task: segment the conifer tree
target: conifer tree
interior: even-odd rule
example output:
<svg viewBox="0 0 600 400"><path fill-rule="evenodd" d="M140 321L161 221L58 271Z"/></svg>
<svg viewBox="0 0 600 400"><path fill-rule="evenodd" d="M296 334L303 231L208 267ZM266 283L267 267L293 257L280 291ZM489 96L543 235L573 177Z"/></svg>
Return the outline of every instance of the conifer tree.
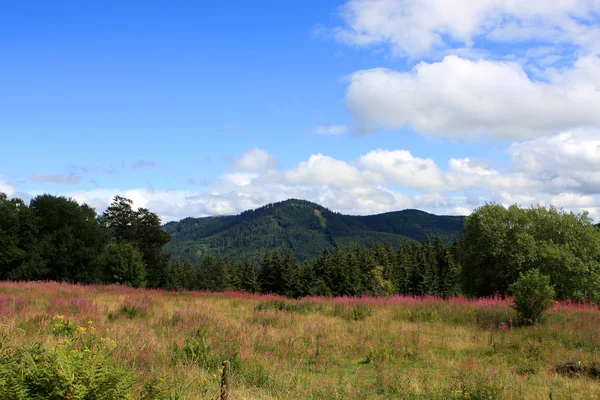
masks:
<svg viewBox="0 0 600 400"><path fill-rule="evenodd" d="M421 246L421 269L423 276L421 294L436 295L439 289L438 267L435 249L432 244L428 235L426 235Z"/></svg>
<svg viewBox="0 0 600 400"><path fill-rule="evenodd" d="M417 243L412 243L410 247L409 255L409 259L410 263L407 267L408 275L408 295L422 295L422 288L423 276L421 262L421 254L422 256L421 246Z"/></svg>
<svg viewBox="0 0 600 400"><path fill-rule="evenodd" d="M300 293L300 285L298 281L298 270L293 252L289 248L286 253L285 257L282 261L282 265L281 276L282 287L279 293L289 297L298 297L303 293Z"/></svg>
<svg viewBox="0 0 600 400"><path fill-rule="evenodd" d="M268 250L264 253L260 268L261 267L259 275L259 285L263 293L272 293L273 289L270 281L271 271L271 254Z"/></svg>
<svg viewBox="0 0 600 400"><path fill-rule="evenodd" d="M246 260L243 264L242 270L241 281L241 290L251 293L255 293L259 291L260 287L259 288L258 277L256 266L253 262Z"/></svg>
<svg viewBox="0 0 600 400"><path fill-rule="evenodd" d="M405 295L409 293L410 272L413 268L412 255L407 239L403 237L400 248L397 254L392 281L395 287L395 291Z"/></svg>
<svg viewBox="0 0 600 400"><path fill-rule="evenodd" d="M211 290L222 291L228 288L229 282L229 268L227 260L220 256L219 256L216 261L214 268L213 278L214 286Z"/></svg>

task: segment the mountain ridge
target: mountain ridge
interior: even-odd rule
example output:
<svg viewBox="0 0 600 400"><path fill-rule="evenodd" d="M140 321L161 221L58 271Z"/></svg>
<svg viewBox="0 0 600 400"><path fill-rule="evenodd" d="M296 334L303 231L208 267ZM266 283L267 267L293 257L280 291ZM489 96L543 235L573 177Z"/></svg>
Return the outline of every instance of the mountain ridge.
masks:
<svg viewBox="0 0 600 400"><path fill-rule="evenodd" d="M174 259L200 259L207 255L223 255L233 260L252 259L260 259L266 250L277 248L293 250L299 261L311 260L320 255L324 248L332 249L336 246L349 247L359 244L364 245L386 242L398 247L403 237L420 242L426 234L433 236L440 234L445 241L449 242L459 236L464 224L464 216L435 215L418 209L410 209L370 215L347 215L332 211L316 203L299 199L289 199L284 201L273 203L235 215L203 217L197 218L189 217L176 222L168 222L163 227L171 236L171 242L167 247Z"/></svg>

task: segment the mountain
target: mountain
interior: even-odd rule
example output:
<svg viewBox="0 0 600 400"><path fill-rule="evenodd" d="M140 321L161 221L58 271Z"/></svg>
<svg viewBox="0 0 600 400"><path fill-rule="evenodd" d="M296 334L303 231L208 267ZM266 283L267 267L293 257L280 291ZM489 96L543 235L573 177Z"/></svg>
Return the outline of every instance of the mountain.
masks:
<svg viewBox="0 0 600 400"><path fill-rule="evenodd" d="M165 231L171 235L171 240L166 250L171 252L174 258L198 260L207 255L226 255L230 260L260 259L266 250L276 248L291 248L299 261L311 260L320 255L325 247L332 249L336 246L347 247L358 244L368 246L374 243L392 243L397 249L403 236L421 242L427 233L432 237L439 233L447 243L457 237L463 229L464 216L439 216L416 210L407 210L367 216L351 216L333 212L317 204L303 200L292 199L243 212L239 215L196 218L186 218L178 222L170 222L164 226Z"/></svg>

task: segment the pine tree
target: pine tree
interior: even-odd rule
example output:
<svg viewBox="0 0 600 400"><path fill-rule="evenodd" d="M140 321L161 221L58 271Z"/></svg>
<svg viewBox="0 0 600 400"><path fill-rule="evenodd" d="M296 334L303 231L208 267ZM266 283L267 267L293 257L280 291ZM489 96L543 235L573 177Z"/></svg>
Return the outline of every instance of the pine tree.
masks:
<svg viewBox="0 0 600 400"><path fill-rule="evenodd" d="M259 275L259 285L263 293L272 293L273 289L270 281L271 271L271 253L267 250L264 254Z"/></svg>
<svg viewBox="0 0 600 400"><path fill-rule="evenodd" d="M214 266L213 277L214 287L211 289L218 291L223 291L228 288L229 282L229 266L227 260L220 256L219 256Z"/></svg>
<svg viewBox="0 0 600 400"><path fill-rule="evenodd" d="M196 278L195 289L202 290L214 290L215 286L213 279L214 260L212 256L208 255L203 258L203 259L196 271Z"/></svg>
<svg viewBox="0 0 600 400"><path fill-rule="evenodd" d="M423 276L421 264L421 254L422 256L421 246L417 243L413 242L410 247L409 256L409 265L407 266L408 278L408 294L413 295L422 295L422 288Z"/></svg>
<svg viewBox="0 0 600 400"><path fill-rule="evenodd" d="M241 284L241 290L252 293L255 293L259 291L258 275L255 264L246 260L243 265L242 269Z"/></svg>
<svg viewBox="0 0 600 400"><path fill-rule="evenodd" d="M423 279L421 289L421 294L436 295L439 290L438 268L435 250L428 235L426 235L421 246L421 270L423 275Z"/></svg>
<svg viewBox="0 0 600 400"><path fill-rule="evenodd" d="M347 270L346 268L347 281L349 285L348 295L357 296L362 294L363 290L362 281L360 273L360 264L355 252L351 252L347 254Z"/></svg>
<svg viewBox="0 0 600 400"><path fill-rule="evenodd" d="M229 262L228 277L228 282L227 287L237 290L241 290L242 284L242 264L238 262Z"/></svg>
<svg viewBox="0 0 600 400"><path fill-rule="evenodd" d="M314 269L316 278L316 285L318 286L318 290L319 294L329 293L333 294L333 283L334 275L332 270L333 260L331 253L328 248L324 250L321 256L315 263Z"/></svg>
<svg viewBox="0 0 600 400"><path fill-rule="evenodd" d="M400 248L397 254L392 281L394 284L396 292L407 295L409 293L410 271L414 268L412 254L407 239L403 237Z"/></svg>
<svg viewBox="0 0 600 400"><path fill-rule="evenodd" d="M288 249L285 257L282 263L281 278L282 286L280 292L282 294L289 297L300 297L300 286L298 280L298 269L296 264L295 257L292 251Z"/></svg>

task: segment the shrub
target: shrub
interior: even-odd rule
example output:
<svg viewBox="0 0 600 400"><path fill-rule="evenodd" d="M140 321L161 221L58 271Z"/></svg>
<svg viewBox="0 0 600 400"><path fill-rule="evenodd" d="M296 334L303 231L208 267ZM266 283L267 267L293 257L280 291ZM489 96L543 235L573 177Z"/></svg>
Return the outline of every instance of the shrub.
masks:
<svg viewBox="0 0 600 400"><path fill-rule="evenodd" d="M184 361L188 361L197 365L207 370L218 370L224 360L230 360L232 370L239 370L241 362L239 343L232 338L227 338L223 340L210 336L209 330L204 327L199 327L194 336L186 338L185 343L182 349L177 351Z"/></svg>
<svg viewBox="0 0 600 400"><path fill-rule="evenodd" d="M134 375L112 359L110 352L100 348L87 348L82 349L73 342L66 340L59 345L51 349L47 349L38 343L24 347L10 348L3 348L0 352L0 398L17 400L40 399L60 400L65 399L132 399L132 389L135 379Z"/></svg>
<svg viewBox="0 0 600 400"><path fill-rule="evenodd" d="M555 295L554 287L550 283L550 277L543 275L536 269L533 269L521 274L519 279L509 287L515 296L513 307L518 313L523 322L534 324L540 320L545 312L552 306Z"/></svg>

